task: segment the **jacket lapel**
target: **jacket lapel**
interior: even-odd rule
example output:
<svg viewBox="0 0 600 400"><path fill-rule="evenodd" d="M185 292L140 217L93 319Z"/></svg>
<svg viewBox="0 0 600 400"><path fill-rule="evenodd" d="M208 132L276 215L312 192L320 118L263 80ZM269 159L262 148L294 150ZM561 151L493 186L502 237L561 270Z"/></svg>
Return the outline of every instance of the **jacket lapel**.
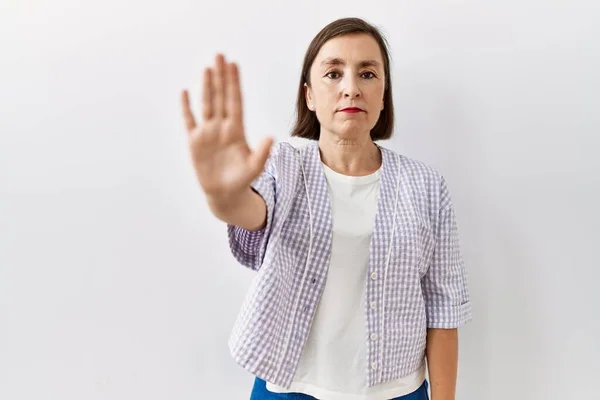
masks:
<svg viewBox="0 0 600 400"><path fill-rule="evenodd" d="M393 153L379 146L382 157L382 171L380 177L380 186L373 232L370 245L370 260L369 273L376 272L379 274L383 274L390 243L394 221L397 181L400 177L398 175L398 163Z"/></svg>
<svg viewBox="0 0 600 400"><path fill-rule="evenodd" d="M394 218L396 214L397 225L395 231L395 235L399 235L399 225L410 220L411 207L402 206L410 204L410 199L404 198L408 195L407 188L408 182L404 171L399 170L399 160L395 153L378 145L382 156L382 167L381 178L377 207L372 236L370 244L369 273L383 274L392 237L394 224ZM314 141L302 149L302 157L308 188L313 225L313 235L312 262L319 264L319 268L328 269L329 257L322 254L329 255L331 251L332 229L332 217L331 206L327 184L321 161L318 142ZM399 196L398 200L396 190L400 184ZM398 201L398 210L394 209Z"/></svg>
<svg viewBox="0 0 600 400"><path fill-rule="evenodd" d="M305 147L302 155L304 170L306 177L309 197L310 211L312 215L313 233L313 239L311 259L311 264L314 264L318 270L327 271L329 264L331 251L332 233L332 216L330 199L326 180L321 162L318 142L314 141Z"/></svg>

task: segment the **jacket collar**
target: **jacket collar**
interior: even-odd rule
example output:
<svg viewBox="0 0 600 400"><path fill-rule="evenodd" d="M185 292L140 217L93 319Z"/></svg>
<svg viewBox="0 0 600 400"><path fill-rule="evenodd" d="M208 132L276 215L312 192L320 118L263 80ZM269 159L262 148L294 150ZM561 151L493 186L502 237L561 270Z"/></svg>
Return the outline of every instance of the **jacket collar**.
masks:
<svg viewBox="0 0 600 400"><path fill-rule="evenodd" d="M385 265L393 234L398 229L394 225L395 216L406 216L405 210L400 206L407 195L404 190L397 190L408 183L404 172L399 169L400 158L392 151L377 145L381 152L382 158L382 165L380 187L376 213L370 247L370 258L369 273L376 271L384 272ZM318 241L326 244L328 255L331 249L332 225L331 203L327 183L323 169L319 150L318 141L313 141L302 149L302 157L310 201L310 205L313 223L313 242Z"/></svg>

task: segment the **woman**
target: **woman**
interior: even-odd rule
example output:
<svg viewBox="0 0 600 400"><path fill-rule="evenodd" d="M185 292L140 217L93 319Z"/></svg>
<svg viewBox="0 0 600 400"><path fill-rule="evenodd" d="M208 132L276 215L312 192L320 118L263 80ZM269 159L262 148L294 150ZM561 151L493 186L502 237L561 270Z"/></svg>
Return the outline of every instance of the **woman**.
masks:
<svg viewBox="0 0 600 400"><path fill-rule="evenodd" d="M233 358L256 377L251 399L428 399L428 383L425 378L426 360L433 400L454 399L458 349L457 328L469 320L471 312L463 263L461 258L453 208L444 178L429 166L400 155L375 143L393 135L393 107L389 57L386 43L379 31L361 19L341 19L326 26L313 40L305 56L297 98L297 123L291 135L311 139L310 145L298 149L282 142L271 152L272 138L264 139L255 151L250 150L244 136L238 68L218 54L215 67L204 70L202 125L197 124L190 109L187 91L183 93L183 108L196 175L214 215L226 223L231 251L239 262L257 273L233 330L229 343Z"/></svg>

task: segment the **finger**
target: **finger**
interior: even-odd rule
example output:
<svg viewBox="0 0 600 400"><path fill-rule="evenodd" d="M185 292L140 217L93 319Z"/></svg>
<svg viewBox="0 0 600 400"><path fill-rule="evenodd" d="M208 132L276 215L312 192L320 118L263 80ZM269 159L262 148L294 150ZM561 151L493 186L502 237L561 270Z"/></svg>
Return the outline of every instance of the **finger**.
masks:
<svg viewBox="0 0 600 400"><path fill-rule="evenodd" d="M224 103L225 99L224 92L224 56L219 53L216 57L216 68L215 73L213 77L213 96L214 116L218 118L223 118L225 111Z"/></svg>
<svg viewBox="0 0 600 400"><path fill-rule="evenodd" d="M205 68L204 72L203 81L202 106L201 114L204 121L206 121L212 118L214 112L213 95L213 71L209 68Z"/></svg>
<svg viewBox="0 0 600 400"><path fill-rule="evenodd" d="M188 133L191 133L196 126L196 122L193 114L191 110L190 105L189 95L187 90L183 90L181 94L181 103L183 114L185 125Z"/></svg>
<svg viewBox="0 0 600 400"><path fill-rule="evenodd" d="M235 63L228 64L227 92L227 97L226 112L228 116L237 120L241 121L243 117L242 112L242 97L240 85L239 70Z"/></svg>
<svg viewBox="0 0 600 400"><path fill-rule="evenodd" d="M261 174L269 157L271 148L273 144L273 138L267 137L262 140L258 146L255 151L250 154L248 162L249 164L249 170L254 178Z"/></svg>

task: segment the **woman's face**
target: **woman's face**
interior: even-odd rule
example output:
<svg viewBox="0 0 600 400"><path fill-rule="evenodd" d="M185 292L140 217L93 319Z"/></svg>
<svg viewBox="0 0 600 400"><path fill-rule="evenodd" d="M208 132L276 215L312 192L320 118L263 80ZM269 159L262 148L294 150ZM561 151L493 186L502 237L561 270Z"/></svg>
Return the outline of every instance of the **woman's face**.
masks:
<svg viewBox="0 0 600 400"><path fill-rule="evenodd" d="M385 79L383 59L379 46L375 39L367 34L355 34L338 37L330 40L323 45L313 63L310 70L311 86L305 85L306 100L309 109L315 112L321 126L321 135L330 134L341 139L363 139L370 138L370 131L375 125L384 106L383 102L385 86ZM361 110L347 110L353 107Z"/></svg>

